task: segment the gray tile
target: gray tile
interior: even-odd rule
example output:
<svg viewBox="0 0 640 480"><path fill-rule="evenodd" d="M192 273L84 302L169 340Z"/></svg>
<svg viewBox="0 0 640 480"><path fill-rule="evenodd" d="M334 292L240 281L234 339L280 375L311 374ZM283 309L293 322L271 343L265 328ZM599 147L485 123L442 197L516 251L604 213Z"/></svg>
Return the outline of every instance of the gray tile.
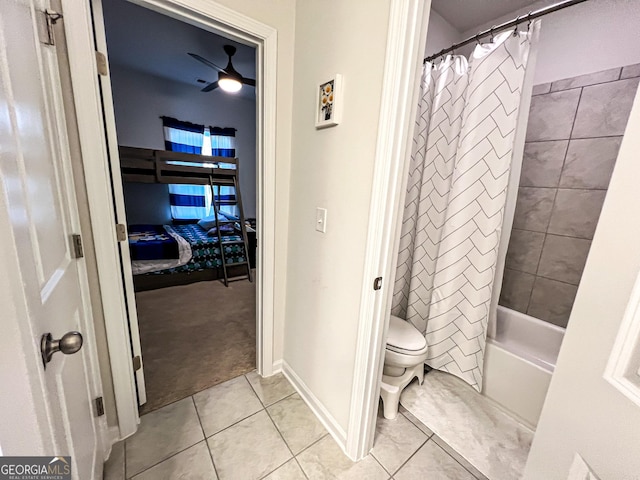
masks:
<svg viewBox="0 0 640 480"><path fill-rule="evenodd" d="M568 140L561 140L557 141L535 142L525 144L522 167L520 182L520 186L537 187L557 187L559 182L565 156L567 150Z"/></svg>
<svg viewBox="0 0 640 480"><path fill-rule="evenodd" d="M623 67L621 77L619 78L624 79L638 77L640 77L640 64L633 64L635 65L631 65Z"/></svg>
<svg viewBox="0 0 640 480"><path fill-rule="evenodd" d="M132 480L173 480L177 479L194 480L215 480L218 478L216 474L206 442L203 441L195 445L162 462L132 478Z"/></svg>
<svg viewBox="0 0 640 480"><path fill-rule="evenodd" d="M552 83L551 90L553 92L592 85L618 80L621 71L620 67L612 69L605 70L589 74L582 75L575 77L559 80Z"/></svg>
<svg viewBox="0 0 640 480"><path fill-rule="evenodd" d="M293 387L281 372L269 377L262 377L255 371L246 374L246 376L262 403L267 406L278 401L295 392Z"/></svg>
<svg viewBox="0 0 640 480"><path fill-rule="evenodd" d="M546 232L551 215L556 189L549 188L519 187L518 192L517 201L514 216L513 228L541 232Z"/></svg>
<svg viewBox="0 0 640 480"><path fill-rule="evenodd" d="M390 477L380 464L370 455L358 462L351 461L342 451L329 434L321 440L298 455L297 459L308 478L315 480L327 479L356 480L364 479L371 480L385 480Z"/></svg>
<svg viewBox="0 0 640 480"><path fill-rule="evenodd" d="M551 83L543 83L545 84L540 84L533 86L532 92L532 96L534 96L549 93L551 89Z"/></svg>
<svg viewBox="0 0 640 480"><path fill-rule="evenodd" d="M404 407L401 405L399 405L399 412L406 418L410 421L424 433L429 437L433 436L433 432L422 422Z"/></svg>
<svg viewBox="0 0 640 480"><path fill-rule="evenodd" d="M104 469L103 480L125 480L125 441L120 441L113 445L110 456L104 465Z"/></svg>
<svg viewBox="0 0 640 480"><path fill-rule="evenodd" d="M632 78L604 84L584 87L571 138L586 138L604 136L616 136L623 135L629 116L640 78Z"/></svg>
<svg viewBox="0 0 640 480"><path fill-rule="evenodd" d="M596 228L606 193L606 191L601 190L558 189L548 229L548 233L574 237L592 239Z"/></svg>
<svg viewBox="0 0 640 480"><path fill-rule="evenodd" d="M292 459L277 469L265 478L264 476L264 480L306 480L306 478L300 467L295 459Z"/></svg>
<svg viewBox="0 0 640 480"><path fill-rule="evenodd" d="M234 480L239 479L248 480L259 479L276 469L292 458L291 453L265 411L261 411L254 415L209 438L208 443L220 480Z"/></svg>
<svg viewBox="0 0 640 480"><path fill-rule="evenodd" d="M228 381L205 390L194 395L194 399L206 437L208 437L241 420L257 412L263 408L261 403L244 376L240 376Z"/></svg>
<svg viewBox="0 0 640 480"><path fill-rule="evenodd" d="M570 135L580 94L580 89L574 89L561 92L551 93L532 97L527 129L526 142L538 141L568 139Z"/></svg>
<svg viewBox="0 0 640 480"><path fill-rule="evenodd" d="M128 477L135 475L176 453L201 441L204 437L192 398L189 397L147 414L141 417L141 423L136 434L126 440L126 473Z"/></svg>
<svg viewBox="0 0 640 480"><path fill-rule="evenodd" d="M391 420L385 419L382 413L382 409L379 410L374 441L374 446L371 453L390 474L394 474L424 443L429 437L419 429L415 425L402 415L398 415L395 419Z"/></svg>
<svg viewBox="0 0 640 480"><path fill-rule="evenodd" d="M577 290L576 286L540 277L537 277L534 287L529 307L527 313L533 317L547 321L566 328Z"/></svg>
<svg viewBox="0 0 640 480"><path fill-rule="evenodd" d="M525 313L527 310L533 286L535 280L535 276L530 274L508 269L505 268L499 302L500 305Z"/></svg>
<svg viewBox="0 0 640 480"><path fill-rule="evenodd" d="M448 444L488 477L492 479L521 479L533 438L533 431L522 425L483 395L479 395L464 380L445 372L432 370L425 377L423 385L411 384L403 392L401 400L404 405L444 439ZM423 478L441 478L437 476L426 476ZM434 442L435 434L429 442Z"/></svg>
<svg viewBox="0 0 640 480"><path fill-rule="evenodd" d="M535 232L524 230L512 229L509 245L506 257L506 267L512 269L533 274L536 273L544 241L545 234L540 232Z"/></svg>
<svg viewBox="0 0 640 480"><path fill-rule="evenodd" d="M560 187L569 188L602 189L607 189L617 157L622 137L605 137L589 139L575 139L570 141L560 181Z"/></svg>
<svg viewBox="0 0 640 480"><path fill-rule="evenodd" d="M431 479L446 480L475 480L473 475L463 467L434 442L430 440L393 476L397 480L416 480Z"/></svg>
<svg viewBox="0 0 640 480"><path fill-rule="evenodd" d="M433 442L437 444L441 448L451 456L467 470L473 474L476 479L481 480L488 480L488 478L483 474L474 466L445 442L445 441L436 435L432 437Z"/></svg>
<svg viewBox="0 0 640 480"><path fill-rule="evenodd" d="M297 393L296 393L268 407L267 410L294 455L298 453L327 434L326 430L311 410Z"/></svg>
<svg viewBox="0 0 640 480"><path fill-rule="evenodd" d="M538 275L544 277L569 283L575 285L579 284L592 240L552 235L546 237L538 271Z"/></svg>

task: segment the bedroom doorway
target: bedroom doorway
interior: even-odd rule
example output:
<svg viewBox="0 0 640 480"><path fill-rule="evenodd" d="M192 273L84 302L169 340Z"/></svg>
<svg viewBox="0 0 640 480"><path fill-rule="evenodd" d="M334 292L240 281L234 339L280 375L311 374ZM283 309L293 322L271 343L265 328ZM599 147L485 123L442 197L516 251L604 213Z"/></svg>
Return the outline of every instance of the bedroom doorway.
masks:
<svg viewBox="0 0 640 480"><path fill-rule="evenodd" d="M258 197L257 192L256 105L255 82L257 49L124 0L102 0L120 170L111 173L122 178L121 200L125 209L129 249L123 249L123 271L131 270L133 282L127 301L134 299L144 373L144 398L140 398L140 378L138 382L140 413L146 413L256 368L256 257ZM234 94L217 88L223 77L235 70L248 81Z"/></svg>

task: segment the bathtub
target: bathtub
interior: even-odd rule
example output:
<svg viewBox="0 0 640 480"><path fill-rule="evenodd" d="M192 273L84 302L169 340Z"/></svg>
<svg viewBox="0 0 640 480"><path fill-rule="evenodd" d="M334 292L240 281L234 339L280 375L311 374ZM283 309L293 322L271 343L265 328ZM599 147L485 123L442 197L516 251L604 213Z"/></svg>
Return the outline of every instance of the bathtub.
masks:
<svg viewBox="0 0 640 480"><path fill-rule="evenodd" d="M532 428L536 427L553 372L565 329L502 306L498 306L495 334L487 340L485 352L483 394L495 402Z"/></svg>

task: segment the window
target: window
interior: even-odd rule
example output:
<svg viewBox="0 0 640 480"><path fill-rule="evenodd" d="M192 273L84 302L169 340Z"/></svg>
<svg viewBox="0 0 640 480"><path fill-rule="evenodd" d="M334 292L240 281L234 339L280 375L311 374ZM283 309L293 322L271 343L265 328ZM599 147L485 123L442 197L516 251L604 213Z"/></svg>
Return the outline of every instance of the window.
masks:
<svg viewBox="0 0 640 480"><path fill-rule="evenodd" d="M166 150L172 151L223 157L235 157L235 129L231 128L210 127L181 121L168 117L162 117ZM211 187L204 185L169 184L169 193L172 218L182 220L200 219L212 215L214 211L211 196ZM239 213L238 208L235 204L236 197L234 187L220 187L220 191L215 192L216 200L220 200L219 210L223 213L237 217ZM219 165L224 169L224 164Z"/></svg>

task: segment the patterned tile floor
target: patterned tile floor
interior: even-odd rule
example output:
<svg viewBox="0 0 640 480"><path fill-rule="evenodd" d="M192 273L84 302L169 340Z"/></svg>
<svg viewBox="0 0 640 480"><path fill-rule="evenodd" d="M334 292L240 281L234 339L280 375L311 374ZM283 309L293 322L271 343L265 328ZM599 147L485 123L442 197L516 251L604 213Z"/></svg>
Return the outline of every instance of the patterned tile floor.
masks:
<svg viewBox="0 0 640 480"><path fill-rule="evenodd" d="M282 374L263 379L253 372L208 389L143 416L139 430L134 436L114 446L112 454L105 466L105 480L172 480L179 479L202 480L234 480L377 479L386 480L439 479L473 480L485 478L404 408L395 420L386 420L379 414L374 447L370 455L356 463L349 460Z"/></svg>

